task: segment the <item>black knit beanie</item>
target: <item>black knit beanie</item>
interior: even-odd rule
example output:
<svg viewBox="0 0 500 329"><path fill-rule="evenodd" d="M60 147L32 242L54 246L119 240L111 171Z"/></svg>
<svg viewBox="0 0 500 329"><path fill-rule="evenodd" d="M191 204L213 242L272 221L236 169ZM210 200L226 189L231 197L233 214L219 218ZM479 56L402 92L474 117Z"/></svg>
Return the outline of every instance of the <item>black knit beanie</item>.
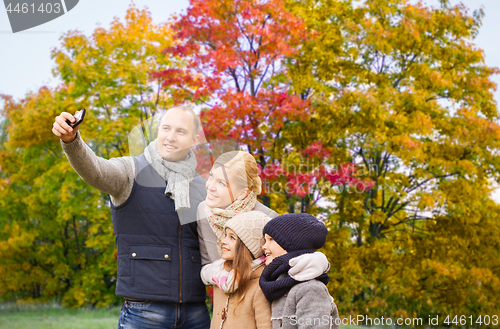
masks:
<svg viewBox="0 0 500 329"><path fill-rule="evenodd" d="M267 234L271 237L284 249L288 252L310 249L319 249L325 244L328 231L323 222L319 221L316 217L306 213L292 213L278 216L269 221L264 227L263 234Z"/></svg>

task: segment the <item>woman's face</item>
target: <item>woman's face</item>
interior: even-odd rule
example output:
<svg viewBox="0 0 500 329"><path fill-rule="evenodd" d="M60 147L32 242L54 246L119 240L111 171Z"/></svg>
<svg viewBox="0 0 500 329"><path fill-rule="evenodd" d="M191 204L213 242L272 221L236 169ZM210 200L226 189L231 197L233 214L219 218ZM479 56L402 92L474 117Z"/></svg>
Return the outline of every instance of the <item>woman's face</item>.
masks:
<svg viewBox="0 0 500 329"><path fill-rule="evenodd" d="M207 193L206 200L206 205L212 208L219 208L223 209L230 205L237 199L244 199L248 193L248 188L240 189L233 181L231 170L223 166L216 165L211 170L209 178L206 183L206 189Z"/></svg>

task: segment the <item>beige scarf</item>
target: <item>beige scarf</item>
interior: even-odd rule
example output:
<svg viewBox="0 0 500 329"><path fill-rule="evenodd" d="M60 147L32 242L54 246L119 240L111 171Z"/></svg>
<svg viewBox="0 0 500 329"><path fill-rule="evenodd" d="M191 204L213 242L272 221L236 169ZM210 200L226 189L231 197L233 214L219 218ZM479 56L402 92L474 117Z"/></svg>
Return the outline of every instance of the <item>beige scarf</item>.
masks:
<svg viewBox="0 0 500 329"><path fill-rule="evenodd" d="M257 198L254 192L250 190L247 196L242 200L238 199L226 208L224 209L216 208L212 208L205 205L205 209L210 226L217 237L217 249L220 257L222 257L221 240L225 237L224 226L229 219L240 213L248 212L254 209L257 201Z"/></svg>

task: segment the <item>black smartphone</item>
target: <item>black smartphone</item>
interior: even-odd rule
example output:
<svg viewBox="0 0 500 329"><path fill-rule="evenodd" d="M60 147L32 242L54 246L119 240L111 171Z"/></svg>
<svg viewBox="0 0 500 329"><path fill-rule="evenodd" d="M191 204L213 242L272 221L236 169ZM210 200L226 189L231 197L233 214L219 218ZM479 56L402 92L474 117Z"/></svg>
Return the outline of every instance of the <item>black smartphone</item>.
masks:
<svg viewBox="0 0 500 329"><path fill-rule="evenodd" d="M65 122L73 128L77 127L84 119L85 113L86 113L86 109L82 109L82 110L76 112L74 116L74 118L77 120L73 123L72 124L69 120L65 120L67 121Z"/></svg>

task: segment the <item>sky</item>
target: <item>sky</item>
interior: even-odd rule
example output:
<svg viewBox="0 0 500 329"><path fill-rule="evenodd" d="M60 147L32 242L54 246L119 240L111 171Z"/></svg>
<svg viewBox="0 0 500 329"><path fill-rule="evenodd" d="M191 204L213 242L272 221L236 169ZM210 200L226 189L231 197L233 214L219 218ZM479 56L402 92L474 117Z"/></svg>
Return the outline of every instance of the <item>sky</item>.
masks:
<svg viewBox="0 0 500 329"><path fill-rule="evenodd" d="M123 22L127 9L132 2L127 0L80 0L76 6L65 14L51 21L24 31L13 34L6 11L0 4L0 94L12 95L18 100L24 98L27 92L34 91L45 85L53 87L57 85L58 81L52 75L51 71L54 65L50 55L52 49L60 45L59 39L62 34L70 30L78 30L89 36L96 27L109 28L110 24L115 17L119 17ZM151 12L155 23L163 22L174 13L179 13L188 7L188 0L134 0L135 6L141 9L147 6Z"/></svg>
<svg viewBox="0 0 500 329"><path fill-rule="evenodd" d="M79 30L88 35L98 26L107 28L115 16L123 19L130 2L126 0L108 0L104 1L92 0L80 0L76 7L62 16L54 20L22 32L12 33L6 10L0 7L0 94L12 95L18 100L23 98L28 91L35 91L45 85L53 87L59 82L53 77L51 71L54 65L50 57L50 53L53 48L59 46L59 37L65 32L72 30ZM485 51L486 65L500 68L500 43L497 39L500 28L500 0L450 0L451 4L463 3L472 10L479 9L482 5L486 13L482 27L476 41L477 46ZM155 23L163 22L174 13L180 13L188 7L188 0L135 0L134 2L138 8L148 7L151 12ZM437 5L439 0L424 0L428 4ZM500 102L500 90L495 93L496 100ZM494 76L493 81L500 83L500 76Z"/></svg>

